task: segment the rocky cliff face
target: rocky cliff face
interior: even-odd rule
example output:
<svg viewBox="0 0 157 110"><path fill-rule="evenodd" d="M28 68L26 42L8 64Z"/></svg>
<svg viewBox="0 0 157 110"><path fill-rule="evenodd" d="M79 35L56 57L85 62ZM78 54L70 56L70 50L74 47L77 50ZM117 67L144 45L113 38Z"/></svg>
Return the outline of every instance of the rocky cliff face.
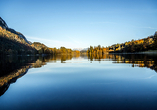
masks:
<svg viewBox="0 0 157 110"><path fill-rule="evenodd" d="M21 38L25 40L29 45L31 43L26 39L24 35L19 32L18 32L13 29L9 28L5 21L0 17L0 25L3 29L4 28L12 33L16 34L17 35Z"/></svg>
<svg viewBox="0 0 157 110"><path fill-rule="evenodd" d="M0 17L0 26L3 28L7 29L8 27L5 21Z"/></svg>

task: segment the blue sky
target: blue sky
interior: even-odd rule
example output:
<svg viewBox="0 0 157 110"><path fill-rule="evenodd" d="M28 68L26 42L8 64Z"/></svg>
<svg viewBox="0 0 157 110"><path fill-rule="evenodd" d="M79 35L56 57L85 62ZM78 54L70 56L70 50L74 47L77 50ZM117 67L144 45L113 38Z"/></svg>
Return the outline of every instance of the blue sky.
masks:
<svg viewBox="0 0 157 110"><path fill-rule="evenodd" d="M154 34L157 29L157 0L0 0L0 5L1 9L0 12L0 16L5 20L9 27L14 29L24 34L29 41L33 42L35 41L43 43L50 47L56 47L58 48L62 46L69 48L86 48L90 46L95 46L100 45L105 47L114 44L118 43L122 43L133 39L137 40Z"/></svg>

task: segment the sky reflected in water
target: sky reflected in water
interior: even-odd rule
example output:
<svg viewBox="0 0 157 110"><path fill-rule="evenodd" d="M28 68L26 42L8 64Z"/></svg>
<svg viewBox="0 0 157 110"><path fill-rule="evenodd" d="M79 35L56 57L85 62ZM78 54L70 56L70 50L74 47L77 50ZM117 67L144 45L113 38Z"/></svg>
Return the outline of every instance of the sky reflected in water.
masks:
<svg viewBox="0 0 157 110"><path fill-rule="evenodd" d="M83 109L85 110L90 109L90 110L107 109L157 109L157 104L156 106L157 98L157 74L155 70L156 62L155 57L145 56L149 59L145 59L142 61L147 62L151 60L153 62L148 68L148 64L144 64L145 66L141 67L137 66L133 67L132 65L140 65L139 61L143 60L138 58L136 54L136 59L134 56L134 63L128 56L123 58L129 63L116 63L124 60L113 59L118 56L114 56L113 58L100 58L98 62L96 58L92 59L86 56L85 57L81 56L77 58L73 58L66 60L62 61L58 59L54 62L52 59L52 57L48 59L36 60L38 63L34 62L28 64L31 64L29 69L27 73L21 77L18 77L15 83L6 83L10 85L8 89L0 98L0 108L1 110L5 109L9 110L10 109L15 110L28 109L32 110L49 109L71 110L78 109L78 110ZM34 64L35 68L32 67Z"/></svg>

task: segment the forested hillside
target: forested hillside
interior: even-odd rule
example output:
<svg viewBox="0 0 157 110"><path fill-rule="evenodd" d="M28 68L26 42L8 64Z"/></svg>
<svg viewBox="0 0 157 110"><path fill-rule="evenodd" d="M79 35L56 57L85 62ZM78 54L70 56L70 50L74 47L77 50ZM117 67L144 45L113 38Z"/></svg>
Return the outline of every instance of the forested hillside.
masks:
<svg viewBox="0 0 157 110"><path fill-rule="evenodd" d="M87 51L88 54L97 54L112 53L131 53L142 52L152 50L157 50L157 32L155 32L155 34L146 38L141 39L137 40L133 40L123 43L119 44L115 44L107 47L102 47L99 45L94 47L90 46Z"/></svg>
<svg viewBox="0 0 157 110"><path fill-rule="evenodd" d="M9 31L4 28L3 29L0 25L0 54L6 55L7 54L31 54L36 53L36 49L30 46L30 44L29 44L22 38L20 36Z"/></svg>
<svg viewBox="0 0 157 110"><path fill-rule="evenodd" d="M50 48L43 44L39 42L29 43L31 42L27 40L24 35L19 32L18 32L13 29L9 28L5 21L0 17L0 55L16 55L33 54L54 54L52 55L61 54L77 54L81 53L78 51L74 51L70 49L64 47L60 47L59 49L54 48Z"/></svg>
<svg viewBox="0 0 157 110"><path fill-rule="evenodd" d="M59 49L55 48L50 48L43 44L39 42L35 42L30 45L35 48L37 50L38 50L39 55L40 54L44 53L45 54L55 54L53 55L60 54L80 54L80 52L76 50L73 50L69 48L61 47Z"/></svg>

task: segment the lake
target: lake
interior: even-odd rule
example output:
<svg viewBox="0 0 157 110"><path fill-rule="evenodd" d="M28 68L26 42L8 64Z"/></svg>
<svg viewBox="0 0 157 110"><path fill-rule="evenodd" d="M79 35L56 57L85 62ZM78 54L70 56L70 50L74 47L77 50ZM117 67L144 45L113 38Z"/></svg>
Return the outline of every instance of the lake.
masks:
<svg viewBox="0 0 157 110"><path fill-rule="evenodd" d="M143 55L135 54L128 55L124 54L120 55L112 54L101 55L89 56L85 55L77 56L68 56L64 55L60 56L47 56L43 57L41 56L35 57L31 56L23 57L9 57L1 58L0 63L0 110L46 110L50 109L59 110L99 110L122 109L126 110L133 109L149 109L147 110L157 109L157 67L157 55Z"/></svg>

